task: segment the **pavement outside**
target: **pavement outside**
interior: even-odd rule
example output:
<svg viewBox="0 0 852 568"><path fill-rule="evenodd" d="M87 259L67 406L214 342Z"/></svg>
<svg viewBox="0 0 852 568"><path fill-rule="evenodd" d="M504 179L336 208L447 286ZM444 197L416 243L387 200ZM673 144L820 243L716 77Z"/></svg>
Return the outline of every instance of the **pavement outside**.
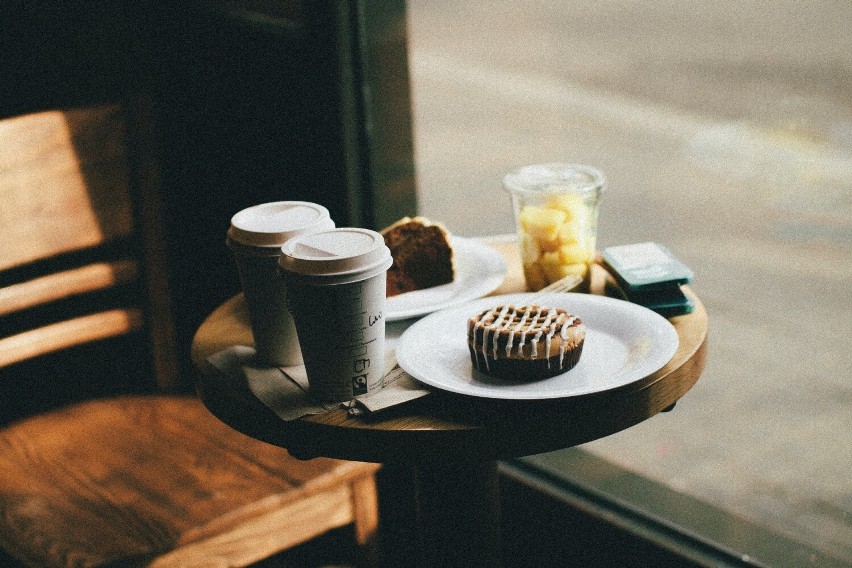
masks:
<svg viewBox="0 0 852 568"><path fill-rule="evenodd" d="M703 378L672 412L585 447L595 454L852 563L852 166L852 3L846 1L682 2L671 0L628 2L609 0L498 2L409 0L409 27L420 213L445 223L455 234L471 236L514 232L511 206L499 183L503 174L520 165L560 160L599 166L610 180L601 209L599 247L652 240L662 242L696 271L694 286L710 315L710 356Z"/></svg>

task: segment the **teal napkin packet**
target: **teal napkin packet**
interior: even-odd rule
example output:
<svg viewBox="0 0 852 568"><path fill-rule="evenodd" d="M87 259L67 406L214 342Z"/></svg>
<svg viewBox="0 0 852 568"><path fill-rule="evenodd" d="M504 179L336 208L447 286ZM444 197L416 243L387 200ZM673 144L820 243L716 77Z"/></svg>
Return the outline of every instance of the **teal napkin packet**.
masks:
<svg viewBox="0 0 852 568"><path fill-rule="evenodd" d="M654 241L634 244L620 245L604 248L601 252L604 267L610 272L629 301L645 306L666 317L685 314L694 311L695 301L681 286L692 282L694 274L692 270L676 257L664 246Z"/></svg>
<svg viewBox="0 0 852 568"><path fill-rule="evenodd" d="M646 307L665 317L671 317L691 313L695 307L695 302L692 296L688 293L679 285L675 285L669 286L667 285L647 292L631 293L626 294L628 300Z"/></svg>

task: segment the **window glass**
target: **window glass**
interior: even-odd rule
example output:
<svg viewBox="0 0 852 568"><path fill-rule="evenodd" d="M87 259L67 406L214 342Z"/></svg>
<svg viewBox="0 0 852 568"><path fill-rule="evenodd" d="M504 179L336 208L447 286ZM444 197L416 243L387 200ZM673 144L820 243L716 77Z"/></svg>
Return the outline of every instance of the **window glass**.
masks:
<svg viewBox="0 0 852 568"><path fill-rule="evenodd" d="M599 246L648 241L661 241L696 272L694 286L710 317L710 352L705 374L673 411L584 447L599 457L808 544L836 558L852 562L852 350L852 70L852 4L843 0L804 2L794 0L709 2L577 0L498 1L410 0L409 33L419 212L466 236L514 233L511 203L499 184L504 173L523 164L566 161L595 165L606 173L610 185L601 203Z"/></svg>

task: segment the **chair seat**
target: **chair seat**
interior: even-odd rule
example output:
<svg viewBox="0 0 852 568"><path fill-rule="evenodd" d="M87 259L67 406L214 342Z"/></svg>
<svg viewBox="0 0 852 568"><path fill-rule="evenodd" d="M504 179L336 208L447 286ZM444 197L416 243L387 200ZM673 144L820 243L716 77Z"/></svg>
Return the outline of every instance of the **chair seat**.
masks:
<svg viewBox="0 0 852 568"><path fill-rule="evenodd" d="M268 555L270 547L282 550L311 537L300 533L303 522L282 531L280 523L295 510L308 511L331 529L352 522L353 509L359 506L344 482L372 478L379 465L320 458L308 461L295 460L285 450L244 436L214 418L197 398L186 396L134 396L86 402L21 421L0 431L0 545L35 566L94 566L112 563L144 564L157 556L154 566L190 566L195 562L219 555L238 566Z"/></svg>

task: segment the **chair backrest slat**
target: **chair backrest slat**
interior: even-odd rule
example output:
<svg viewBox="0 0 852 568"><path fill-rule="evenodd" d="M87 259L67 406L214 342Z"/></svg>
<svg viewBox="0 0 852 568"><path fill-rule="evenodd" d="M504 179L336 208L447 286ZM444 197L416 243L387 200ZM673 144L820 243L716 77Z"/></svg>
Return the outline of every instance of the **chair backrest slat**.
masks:
<svg viewBox="0 0 852 568"><path fill-rule="evenodd" d="M139 275L139 264L132 260L126 259L113 262L100 262L47 275L0 288L0 317L47 303L65 299L73 296L106 289L136 280Z"/></svg>
<svg viewBox="0 0 852 568"><path fill-rule="evenodd" d="M144 323L140 309L129 308L127 309L114 309L62 321L0 339L0 367L7 366L64 349L130 333L139 330Z"/></svg>
<svg viewBox="0 0 852 568"><path fill-rule="evenodd" d="M88 343L138 332L148 325L145 285L148 281L142 241L147 233L138 230L137 209L132 198L125 110L119 106L107 106L67 111L47 111L0 120L0 319L0 367ZM141 334L123 343L151 358L151 343Z"/></svg>
<svg viewBox="0 0 852 568"><path fill-rule="evenodd" d="M0 120L0 216L0 271L71 251L81 250L130 235L133 230L133 217L129 191L122 111L118 106L66 112L52 111Z"/></svg>

